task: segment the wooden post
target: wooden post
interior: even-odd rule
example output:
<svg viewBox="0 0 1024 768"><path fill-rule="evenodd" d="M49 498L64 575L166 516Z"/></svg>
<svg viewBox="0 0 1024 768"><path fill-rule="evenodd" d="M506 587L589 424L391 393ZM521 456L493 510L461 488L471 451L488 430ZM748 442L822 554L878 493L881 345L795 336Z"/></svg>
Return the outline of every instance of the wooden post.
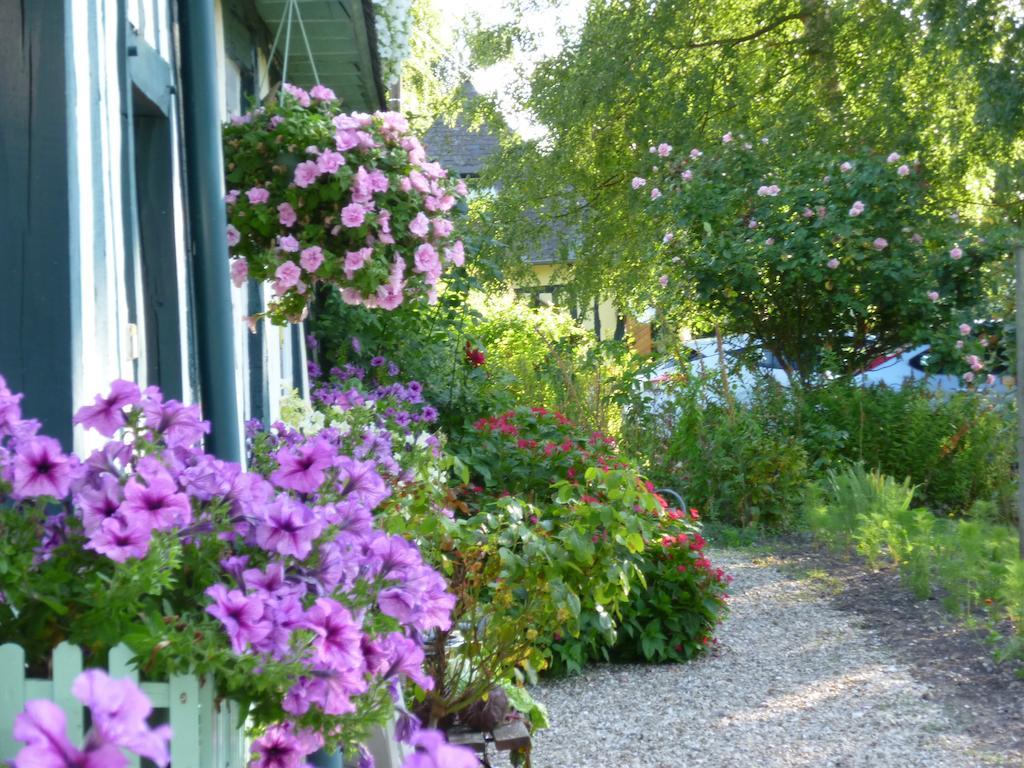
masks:
<svg viewBox="0 0 1024 768"><path fill-rule="evenodd" d="M1015 326L1016 330L1016 382L1018 477L1017 504L1019 543L1020 558L1024 559L1024 479L1021 474L1024 469L1024 333L1020 327L1024 318L1024 266L1024 244L1018 244L1015 248L1016 278L1015 294L1016 306Z"/></svg>

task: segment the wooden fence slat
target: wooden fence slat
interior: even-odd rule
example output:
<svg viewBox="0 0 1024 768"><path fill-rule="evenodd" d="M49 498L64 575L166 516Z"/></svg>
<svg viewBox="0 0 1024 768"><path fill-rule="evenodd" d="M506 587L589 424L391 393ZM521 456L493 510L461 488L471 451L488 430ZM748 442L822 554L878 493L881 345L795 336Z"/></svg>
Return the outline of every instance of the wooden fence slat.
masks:
<svg viewBox="0 0 1024 768"><path fill-rule="evenodd" d="M52 655L53 669L53 700L67 715L68 735L73 745L82 746L84 739L84 709L81 702L71 694L71 689L75 678L82 672L83 666L81 648L62 641L54 650Z"/></svg>
<svg viewBox="0 0 1024 768"><path fill-rule="evenodd" d="M221 766L221 762L219 733L217 728L213 687L211 679L207 679L200 684L198 691L199 725L199 753L208 761L210 766Z"/></svg>
<svg viewBox="0 0 1024 768"><path fill-rule="evenodd" d="M19 646L12 644L2 644L0 648L0 761L13 760L22 745L13 739L12 730L15 718L24 709L25 695L25 659L24 650Z"/></svg>
<svg viewBox="0 0 1024 768"><path fill-rule="evenodd" d="M192 675L172 675L169 681L169 697L170 723L172 731L171 750L171 762L174 768L200 768L198 747L200 735L199 714L199 692L198 679Z"/></svg>
<svg viewBox="0 0 1024 768"><path fill-rule="evenodd" d="M169 708L170 704L170 696L168 683L162 682L143 682L139 684L142 691L150 700L154 708Z"/></svg>
<svg viewBox="0 0 1024 768"><path fill-rule="evenodd" d="M138 683L138 670L130 663L134 655L127 646L121 643L110 650L108 657L108 674L115 679L129 678L134 682ZM140 757L136 754L126 750L122 750L128 761L129 768L140 768Z"/></svg>

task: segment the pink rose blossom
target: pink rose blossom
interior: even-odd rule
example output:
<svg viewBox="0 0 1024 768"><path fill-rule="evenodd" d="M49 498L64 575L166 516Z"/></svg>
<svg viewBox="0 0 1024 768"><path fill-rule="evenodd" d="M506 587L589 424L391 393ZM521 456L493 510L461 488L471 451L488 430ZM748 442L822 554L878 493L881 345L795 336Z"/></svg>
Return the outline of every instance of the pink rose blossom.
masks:
<svg viewBox="0 0 1024 768"><path fill-rule="evenodd" d="M885 238L879 237L872 240L872 245L874 249L879 251L883 250L887 247L889 243Z"/></svg>
<svg viewBox="0 0 1024 768"><path fill-rule="evenodd" d="M667 287L668 283L669 283L669 279L668 275L662 274L658 279L659 284L663 287Z"/></svg>
<svg viewBox="0 0 1024 768"><path fill-rule="evenodd" d="M862 201L858 200L854 202L849 210L849 216L854 217L861 215L865 209L865 205Z"/></svg>
<svg viewBox="0 0 1024 768"><path fill-rule="evenodd" d="M996 375L989 373L986 378L986 384L989 386L994 386L996 383Z"/></svg>
<svg viewBox="0 0 1024 768"><path fill-rule="evenodd" d="M757 191L758 196L777 196L781 190L777 185L772 184L767 186L765 185L760 186Z"/></svg>
<svg viewBox="0 0 1024 768"><path fill-rule="evenodd" d="M366 211L362 205L354 202L344 207L341 211L341 219L344 226L351 228L358 227L362 225L365 219L365 215Z"/></svg>
<svg viewBox="0 0 1024 768"><path fill-rule="evenodd" d="M733 139L731 132L726 132L722 137L722 143L730 143Z"/></svg>
<svg viewBox="0 0 1024 768"><path fill-rule="evenodd" d="M802 213L803 217L808 218L814 218L815 214L814 210L806 206Z"/></svg>
<svg viewBox="0 0 1024 768"><path fill-rule="evenodd" d="M657 154L661 157L667 157L671 153L672 149L671 145L664 143L660 143L657 148Z"/></svg>
<svg viewBox="0 0 1024 768"><path fill-rule="evenodd" d="M687 169L681 173L682 180L687 182L692 180L693 175L691 170Z"/></svg>
<svg viewBox="0 0 1024 768"><path fill-rule="evenodd" d="M697 159L703 155L702 151L696 148L690 150L689 156L693 159Z"/></svg>
<svg viewBox="0 0 1024 768"><path fill-rule="evenodd" d="M662 240L663 244L671 243L674 239L674 234L670 231L665 233Z"/></svg>
<svg viewBox="0 0 1024 768"><path fill-rule="evenodd" d="M828 268L833 270L838 268L840 264L839 260L836 258L832 258L826 263Z"/></svg>
<svg viewBox="0 0 1024 768"><path fill-rule="evenodd" d="M242 258L232 259L230 266L230 272L232 281L235 287L241 287L245 282L248 276L248 268L247 261Z"/></svg>
<svg viewBox="0 0 1024 768"><path fill-rule="evenodd" d="M279 266L275 272L276 281L274 287L276 295L282 295L286 290L297 286L301 277L301 270L293 261L286 261Z"/></svg>
<svg viewBox="0 0 1024 768"><path fill-rule="evenodd" d="M311 105L310 94L303 89L290 83L285 83L282 87L285 92L293 97L302 107L307 108Z"/></svg>
<svg viewBox="0 0 1024 768"><path fill-rule="evenodd" d="M964 345L964 344L963 340L957 340L955 344L956 349L963 349Z"/></svg>
<svg viewBox="0 0 1024 768"><path fill-rule="evenodd" d="M420 238L426 238L429 230L429 220L425 214L421 210L409 223L408 228L410 232Z"/></svg>
<svg viewBox="0 0 1024 768"><path fill-rule="evenodd" d="M658 188L652 188L650 195L651 200L656 200L662 196L662 194Z"/></svg>
<svg viewBox="0 0 1024 768"><path fill-rule="evenodd" d="M897 172L898 176L903 177L907 176L910 172L910 168L906 164L902 164L897 168Z"/></svg>
<svg viewBox="0 0 1024 768"><path fill-rule="evenodd" d="M765 240L765 245L767 246L771 246L775 244L775 239L771 237L770 237Z"/></svg>
<svg viewBox="0 0 1024 768"><path fill-rule="evenodd" d="M937 302L940 298L940 294L936 291L928 291L927 295L928 299L933 302Z"/></svg>
<svg viewBox="0 0 1024 768"><path fill-rule="evenodd" d="M373 250L369 246L355 251L351 251L346 253L344 264L344 269L347 279L351 280L356 272L361 269L368 263L372 256Z"/></svg>
<svg viewBox="0 0 1024 768"><path fill-rule="evenodd" d="M316 161L304 161L296 166L293 179L294 183L301 188L306 188L313 184L321 173Z"/></svg>
<svg viewBox="0 0 1024 768"><path fill-rule="evenodd" d="M759 222L758 221L754 219L750 219L748 223L748 228L751 229L755 229L759 226Z"/></svg>
<svg viewBox="0 0 1024 768"><path fill-rule="evenodd" d="M279 215L279 221L282 226L290 228L297 222L297 215L292 206L286 202L282 202L277 208Z"/></svg>
<svg viewBox="0 0 1024 768"><path fill-rule="evenodd" d="M886 159L888 163L892 164L898 162L901 157L899 153L895 152L890 153Z"/></svg>
<svg viewBox="0 0 1024 768"><path fill-rule="evenodd" d="M965 383L969 384L973 382L974 378L974 373L970 371L963 373L962 379Z"/></svg>
<svg viewBox="0 0 1024 768"><path fill-rule="evenodd" d="M842 162L839 167L841 172L845 173L851 171L853 167L852 163L848 162Z"/></svg>
<svg viewBox="0 0 1024 768"><path fill-rule="evenodd" d="M270 194L268 190L262 187L251 187L246 193L249 203L254 205L266 203L269 200Z"/></svg>
<svg viewBox="0 0 1024 768"><path fill-rule="evenodd" d="M316 164L318 171L323 174L335 174L345 163L345 157L340 153L329 149L323 151L317 159Z"/></svg>
<svg viewBox="0 0 1024 768"><path fill-rule="evenodd" d="M451 248L446 248L444 252L446 259L457 267L463 266L464 262L464 249L462 241L458 239Z"/></svg>
<svg viewBox="0 0 1024 768"><path fill-rule="evenodd" d="M646 184L646 179L639 177L634 177L631 182L631 185L634 190L638 189Z"/></svg>
<svg viewBox="0 0 1024 768"><path fill-rule="evenodd" d="M300 263L303 269L310 273L315 272L324 261L324 255L320 246L312 246L302 250L300 256Z"/></svg>
<svg viewBox="0 0 1024 768"><path fill-rule="evenodd" d="M962 323L959 327L959 331L961 335L965 336L970 334L972 330L972 326L967 323Z"/></svg>
<svg viewBox="0 0 1024 768"><path fill-rule="evenodd" d="M317 84L312 87L309 92L309 96L319 101L333 101L337 98L333 90L320 84Z"/></svg>
<svg viewBox="0 0 1024 768"><path fill-rule="evenodd" d="M963 255L962 249L958 246L954 246L949 252L950 258L954 260L960 260Z"/></svg>

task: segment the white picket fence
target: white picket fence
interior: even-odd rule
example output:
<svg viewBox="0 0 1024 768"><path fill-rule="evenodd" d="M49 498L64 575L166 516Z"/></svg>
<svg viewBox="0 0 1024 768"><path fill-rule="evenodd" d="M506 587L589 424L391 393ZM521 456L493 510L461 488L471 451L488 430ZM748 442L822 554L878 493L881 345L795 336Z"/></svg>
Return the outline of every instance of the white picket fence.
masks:
<svg viewBox="0 0 1024 768"><path fill-rule="evenodd" d="M174 675L166 682L140 682L140 688L149 698L157 712L164 711L172 730L170 750L172 768L242 768L246 763L248 749L237 703L226 701L216 702L212 682L201 683L195 675ZM84 706L71 695L72 682L83 669L82 651L76 646L61 642L52 653L52 679L25 678L25 652L20 646L12 644L0 645L0 764L13 759L23 745L13 739L12 730L15 717L23 711L26 700L49 699L57 703L67 715L69 737L74 744L81 745L85 734ZM130 663L132 652L122 643L110 651L107 671L114 678L128 677L138 682L138 672ZM129 755L131 768L139 768L140 760L136 755Z"/></svg>

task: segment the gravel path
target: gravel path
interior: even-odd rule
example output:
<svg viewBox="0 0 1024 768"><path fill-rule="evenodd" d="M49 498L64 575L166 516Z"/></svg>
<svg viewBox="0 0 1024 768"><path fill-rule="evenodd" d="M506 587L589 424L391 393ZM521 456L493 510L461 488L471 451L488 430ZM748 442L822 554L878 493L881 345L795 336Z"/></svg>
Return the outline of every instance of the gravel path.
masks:
<svg viewBox="0 0 1024 768"><path fill-rule="evenodd" d="M1011 764L983 752L954 725L923 683L917 682L871 632L856 627L850 617L835 610L807 584L734 550L712 552L712 560L734 575L731 617L719 628L720 653L692 664L667 666L600 666L572 678L544 684L533 694L548 706L553 727L535 736L534 768L773 768L777 767L954 768Z"/></svg>

